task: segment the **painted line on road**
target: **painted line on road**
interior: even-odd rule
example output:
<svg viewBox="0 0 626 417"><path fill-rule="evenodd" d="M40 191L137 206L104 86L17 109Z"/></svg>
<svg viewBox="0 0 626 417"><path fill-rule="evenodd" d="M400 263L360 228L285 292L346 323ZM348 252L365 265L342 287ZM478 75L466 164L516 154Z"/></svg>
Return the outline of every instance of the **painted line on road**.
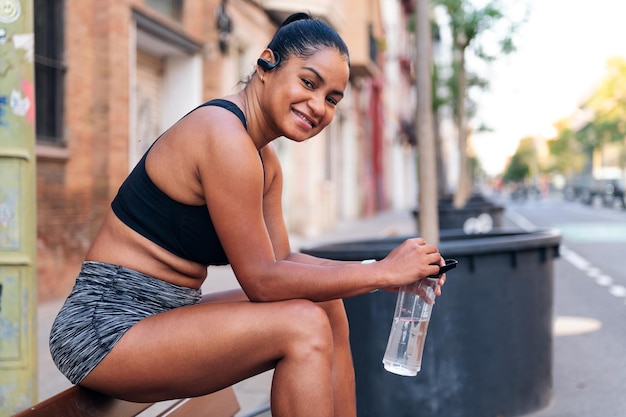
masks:
<svg viewBox="0 0 626 417"><path fill-rule="evenodd" d="M509 212L505 215L519 227L527 231L534 230L538 228L530 221L516 212Z"/></svg>
<svg viewBox="0 0 626 417"><path fill-rule="evenodd" d="M619 285L614 285L609 289L609 293L617 297L626 297L626 287Z"/></svg>
<svg viewBox="0 0 626 417"><path fill-rule="evenodd" d="M613 285L613 278L604 273L598 268L594 266L586 259L577 253L566 247L565 245L561 244L559 249L562 258L566 260L576 268L591 278L599 285L608 288L609 294L618 298L626 298L626 287L619 285ZM538 228L533 223L518 213L512 212L508 212L507 217L521 228L528 231Z"/></svg>
<svg viewBox="0 0 626 417"><path fill-rule="evenodd" d="M608 293L618 298L622 298L626 297L626 287L619 285L613 285L613 279L608 275L603 273L599 268L591 266L591 263L575 252L563 245L560 245L560 252L562 257L571 264L592 279L599 285L604 287L608 287Z"/></svg>

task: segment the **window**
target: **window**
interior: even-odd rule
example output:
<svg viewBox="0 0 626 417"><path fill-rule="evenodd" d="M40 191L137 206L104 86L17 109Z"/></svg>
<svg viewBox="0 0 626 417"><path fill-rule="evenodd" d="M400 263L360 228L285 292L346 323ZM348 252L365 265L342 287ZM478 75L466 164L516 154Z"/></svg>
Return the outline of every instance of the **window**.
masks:
<svg viewBox="0 0 626 417"><path fill-rule="evenodd" d="M151 7L163 14L173 19L178 21L182 20L183 0L146 0L146 4Z"/></svg>
<svg viewBox="0 0 626 417"><path fill-rule="evenodd" d="M64 0L34 0L35 65L36 130L37 142L58 145L64 145L63 130L64 80L66 70L64 62Z"/></svg>

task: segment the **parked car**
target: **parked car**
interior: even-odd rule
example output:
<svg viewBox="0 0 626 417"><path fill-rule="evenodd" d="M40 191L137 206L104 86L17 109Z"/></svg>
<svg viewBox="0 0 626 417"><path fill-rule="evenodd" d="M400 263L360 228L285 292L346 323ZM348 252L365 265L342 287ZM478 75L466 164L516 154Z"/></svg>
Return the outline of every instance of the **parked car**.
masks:
<svg viewBox="0 0 626 417"><path fill-rule="evenodd" d="M626 199L624 193L624 182L619 179L594 179L585 187L581 187L579 194L580 201L586 204L600 204L606 207L615 207L626 208Z"/></svg>

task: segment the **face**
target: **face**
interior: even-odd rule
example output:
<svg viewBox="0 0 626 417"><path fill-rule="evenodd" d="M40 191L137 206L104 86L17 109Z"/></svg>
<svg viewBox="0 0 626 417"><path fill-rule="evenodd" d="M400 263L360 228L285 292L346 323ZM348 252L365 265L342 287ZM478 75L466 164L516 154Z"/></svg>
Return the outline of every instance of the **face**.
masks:
<svg viewBox="0 0 626 417"><path fill-rule="evenodd" d="M331 122L334 116L336 107L342 98L349 79L349 69L345 58L334 48L325 48L306 58L292 56L279 67L266 73L265 78L266 86L269 93L271 119L278 134L296 141L303 141L317 134Z"/></svg>

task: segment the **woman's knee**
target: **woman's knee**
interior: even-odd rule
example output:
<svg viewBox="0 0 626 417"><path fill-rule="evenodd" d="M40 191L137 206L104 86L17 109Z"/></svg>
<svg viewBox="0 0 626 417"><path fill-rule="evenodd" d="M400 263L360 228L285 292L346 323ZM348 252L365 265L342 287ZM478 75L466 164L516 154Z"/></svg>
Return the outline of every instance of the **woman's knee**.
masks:
<svg viewBox="0 0 626 417"><path fill-rule="evenodd" d="M325 310L334 334L335 338L340 337L349 337L349 324L343 300L338 299L320 303L320 306Z"/></svg>
<svg viewBox="0 0 626 417"><path fill-rule="evenodd" d="M333 338L331 324L328 316L324 308L313 302L306 300L291 300L285 303L287 308L286 315L287 319L286 324L288 328L288 339L294 347L307 349L323 352L331 352L333 347Z"/></svg>

